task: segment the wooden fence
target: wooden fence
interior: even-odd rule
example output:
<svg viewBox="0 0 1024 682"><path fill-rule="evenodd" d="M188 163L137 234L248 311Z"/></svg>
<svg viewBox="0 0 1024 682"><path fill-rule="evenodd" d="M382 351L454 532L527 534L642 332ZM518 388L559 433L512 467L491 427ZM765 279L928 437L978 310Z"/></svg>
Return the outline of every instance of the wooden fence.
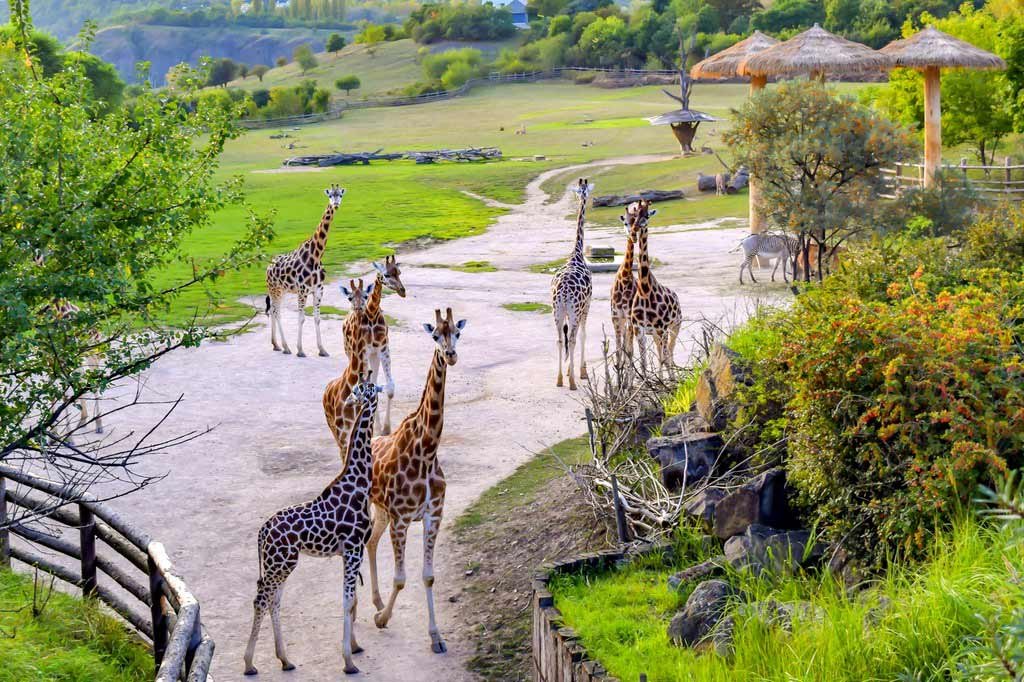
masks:
<svg viewBox="0 0 1024 682"><path fill-rule="evenodd" d="M1003 165L971 165L963 158L958 165L944 164L943 170L948 179L959 178L983 199L993 201L1024 201L1024 165L1013 165L1010 157L1006 157ZM881 173L886 177L891 191L881 196L888 198L896 198L902 189L922 186L924 179L924 165L919 163L897 163L894 168L881 169Z"/></svg>
<svg viewBox="0 0 1024 682"><path fill-rule="evenodd" d="M0 464L0 565L10 568L12 559L46 572L81 589L85 599L99 599L152 643L157 682L173 682L180 679L190 682L205 682L208 678L215 642L204 632L200 618L200 605L175 570L163 546L88 493L5 466ZM58 535L31 528L19 522L16 512L19 507L31 517L40 516L78 532L78 544L66 539L65 533ZM11 534L77 561L80 569L76 571L30 550L11 544ZM98 572L102 572L124 591L146 608L145 616L114 591L97 581ZM110 557L98 551L98 540L142 574L135 575Z"/></svg>

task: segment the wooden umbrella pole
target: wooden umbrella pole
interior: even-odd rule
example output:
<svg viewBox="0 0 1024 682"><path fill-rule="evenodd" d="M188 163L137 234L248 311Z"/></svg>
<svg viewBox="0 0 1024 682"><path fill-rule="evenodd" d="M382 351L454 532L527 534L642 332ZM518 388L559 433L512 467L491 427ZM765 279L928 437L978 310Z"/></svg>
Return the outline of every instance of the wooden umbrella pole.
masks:
<svg viewBox="0 0 1024 682"><path fill-rule="evenodd" d="M941 89L940 69L936 66L930 66L923 69L924 81L924 101L925 164L924 183L926 187L933 185L935 181L935 175L941 164L941 107L940 103Z"/></svg>
<svg viewBox="0 0 1024 682"><path fill-rule="evenodd" d="M759 180L751 174L749 178L748 190L749 218L749 222L750 230L752 234L760 233L765 231L765 222L760 210L760 197ZM764 89L767 83L767 75L752 75L750 83L750 92L751 96ZM760 267L762 264L759 259L758 264Z"/></svg>

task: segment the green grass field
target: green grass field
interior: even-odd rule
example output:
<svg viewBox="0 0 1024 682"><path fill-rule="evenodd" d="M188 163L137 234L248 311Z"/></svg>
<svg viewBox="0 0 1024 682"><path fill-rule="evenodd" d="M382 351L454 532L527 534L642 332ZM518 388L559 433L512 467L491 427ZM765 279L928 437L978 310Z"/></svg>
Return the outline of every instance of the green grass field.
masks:
<svg viewBox="0 0 1024 682"><path fill-rule="evenodd" d="M0 568L0 682L140 682L153 679L153 661L150 653L141 642L128 633L120 623L102 612L97 606L60 592L54 591L39 615L33 615L33 580ZM42 578L36 596L36 604L44 602L49 591L49 581Z"/></svg>

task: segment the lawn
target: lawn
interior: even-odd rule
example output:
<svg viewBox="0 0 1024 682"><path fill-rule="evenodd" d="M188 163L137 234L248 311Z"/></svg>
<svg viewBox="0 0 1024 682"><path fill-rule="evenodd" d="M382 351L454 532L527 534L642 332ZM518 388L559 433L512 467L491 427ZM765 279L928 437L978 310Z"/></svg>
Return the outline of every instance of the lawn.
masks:
<svg viewBox="0 0 1024 682"><path fill-rule="evenodd" d="M33 615L33 580L0 568L0 682L55 682L59 681L118 682L133 682L153 679L153 661L150 653L142 643L126 631L121 623L106 615L95 605L56 591L49 593L49 581L42 578L36 594L36 604L46 603L39 615Z"/></svg>

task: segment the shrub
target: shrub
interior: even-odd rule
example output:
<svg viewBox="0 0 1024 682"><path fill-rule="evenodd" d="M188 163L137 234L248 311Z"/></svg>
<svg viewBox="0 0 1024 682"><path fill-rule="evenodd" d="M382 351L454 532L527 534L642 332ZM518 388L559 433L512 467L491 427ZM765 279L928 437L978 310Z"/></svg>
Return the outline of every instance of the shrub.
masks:
<svg viewBox="0 0 1024 682"><path fill-rule="evenodd" d="M417 42L425 44L443 39L454 40L497 40L509 37L515 34L511 13L503 8L496 8L492 4L472 5L447 5L427 3L414 10L405 23L405 31Z"/></svg>
<svg viewBox="0 0 1024 682"><path fill-rule="evenodd" d="M968 261L979 266L1000 268L1009 271L1020 271L1024 264L1024 211L1019 207L1011 208L1001 207L982 215L965 233L964 240L963 258Z"/></svg>
<svg viewBox="0 0 1024 682"><path fill-rule="evenodd" d="M361 84L360 79L354 75L347 75L340 78L335 81L335 87L340 90L344 90L347 96L351 90L360 88Z"/></svg>
<svg viewBox="0 0 1024 682"><path fill-rule="evenodd" d="M293 54L294 60L298 63L303 74L314 68L318 65L318 61L315 56L311 47L307 44L303 44L296 48Z"/></svg>
<svg viewBox="0 0 1024 682"><path fill-rule="evenodd" d="M337 54L336 53L346 46L346 41L344 37L337 33L331 33L327 40L325 47L325 51Z"/></svg>
<svg viewBox="0 0 1024 682"><path fill-rule="evenodd" d="M282 56L275 59L275 63L277 67L282 67L288 64L289 62L287 57Z"/></svg>

